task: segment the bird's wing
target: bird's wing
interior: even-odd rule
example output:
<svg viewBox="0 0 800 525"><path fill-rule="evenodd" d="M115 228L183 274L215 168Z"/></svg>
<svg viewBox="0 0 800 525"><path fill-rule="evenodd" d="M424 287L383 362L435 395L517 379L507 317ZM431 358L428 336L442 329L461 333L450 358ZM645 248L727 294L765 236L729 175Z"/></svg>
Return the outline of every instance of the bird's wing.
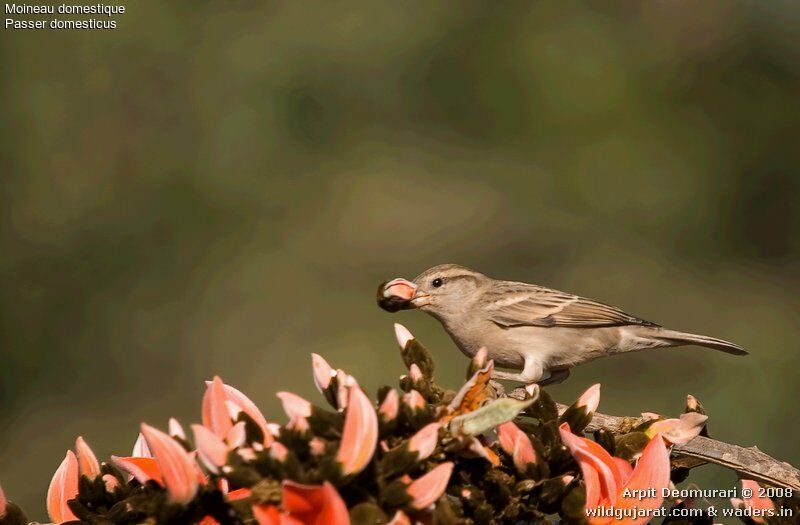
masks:
<svg viewBox="0 0 800 525"><path fill-rule="evenodd" d="M593 327L631 325L659 326L655 324L630 315L617 308L586 298L538 286L523 283L501 282L485 296L485 310L491 320L501 327L528 326L555 327Z"/></svg>

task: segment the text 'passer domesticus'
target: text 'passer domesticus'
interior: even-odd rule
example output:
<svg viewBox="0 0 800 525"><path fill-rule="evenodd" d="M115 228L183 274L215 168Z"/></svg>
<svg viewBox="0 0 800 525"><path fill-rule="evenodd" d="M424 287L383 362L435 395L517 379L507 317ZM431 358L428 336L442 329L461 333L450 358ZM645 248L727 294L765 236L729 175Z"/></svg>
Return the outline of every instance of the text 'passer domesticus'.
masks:
<svg viewBox="0 0 800 525"><path fill-rule="evenodd" d="M630 315L617 308L586 298L532 284L493 279L470 269L452 263L431 267L411 281L399 278L384 283L378 290L378 305L389 311L414 308L422 310L438 319L461 351L471 357L484 346L497 366L520 370L515 372L494 371L494 377L529 383L537 382L545 384L561 382L568 376L570 367L604 356L652 348L698 345L737 355L747 355L746 351L738 345L715 338L666 329L656 324Z"/></svg>

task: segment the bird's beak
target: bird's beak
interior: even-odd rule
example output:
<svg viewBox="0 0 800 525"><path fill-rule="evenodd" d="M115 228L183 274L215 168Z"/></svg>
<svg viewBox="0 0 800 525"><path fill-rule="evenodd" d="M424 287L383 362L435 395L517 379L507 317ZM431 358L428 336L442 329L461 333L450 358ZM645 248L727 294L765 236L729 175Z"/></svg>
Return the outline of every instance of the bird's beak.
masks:
<svg viewBox="0 0 800 525"><path fill-rule="evenodd" d="M379 306L385 310L392 312L405 309L418 308L427 304L428 294L419 294L417 286L413 283L403 278L397 278L380 285L378 289L377 298Z"/></svg>

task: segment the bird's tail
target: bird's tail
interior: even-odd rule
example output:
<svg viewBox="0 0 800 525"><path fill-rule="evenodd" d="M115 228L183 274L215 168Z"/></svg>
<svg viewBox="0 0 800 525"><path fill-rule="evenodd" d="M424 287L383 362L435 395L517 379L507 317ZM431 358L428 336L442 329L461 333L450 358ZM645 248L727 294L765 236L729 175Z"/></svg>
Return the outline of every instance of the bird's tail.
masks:
<svg viewBox="0 0 800 525"><path fill-rule="evenodd" d="M711 337L695 334L671 330L663 329L654 334L654 338L664 342L669 346L697 345L718 350L735 355L747 355L748 353L745 349L733 343L723 340Z"/></svg>

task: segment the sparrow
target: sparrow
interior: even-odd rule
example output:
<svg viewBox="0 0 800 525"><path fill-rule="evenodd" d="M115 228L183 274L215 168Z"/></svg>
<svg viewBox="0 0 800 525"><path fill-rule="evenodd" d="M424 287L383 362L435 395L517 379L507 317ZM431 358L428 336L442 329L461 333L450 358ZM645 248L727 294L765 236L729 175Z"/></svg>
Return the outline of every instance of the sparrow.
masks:
<svg viewBox="0 0 800 525"><path fill-rule="evenodd" d="M527 383L551 384L563 382L569 375L571 367L602 357L653 348L698 345L736 355L747 355L746 351L736 344L711 337L667 329L601 302L533 284L495 279L456 264L442 264L426 270L411 281L399 277L383 283L378 290L378 304L390 313L406 309L420 309L439 321L460 350L470 358L485 346L496 366L518 370L514 372L496 370L493 377Z"/></svg>

